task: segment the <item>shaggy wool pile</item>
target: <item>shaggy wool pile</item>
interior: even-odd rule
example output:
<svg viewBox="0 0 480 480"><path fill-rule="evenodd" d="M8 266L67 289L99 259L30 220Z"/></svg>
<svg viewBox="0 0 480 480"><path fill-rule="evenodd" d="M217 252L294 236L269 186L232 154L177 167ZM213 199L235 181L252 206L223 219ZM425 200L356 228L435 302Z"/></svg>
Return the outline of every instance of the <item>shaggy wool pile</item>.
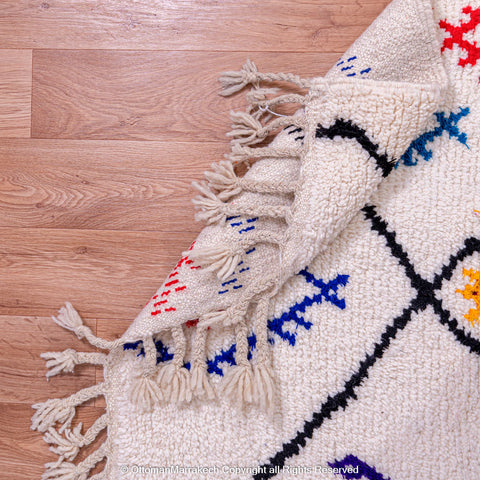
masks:
<svg viewBox="0 0 480 480"><path fill-rule="evenodd" d="M232 113L232 151L227 160L216 162L197 186L197 219L208 224L121 338L112 342L96 338L69 303L54 320L107 353L53 352L45 354L49 376L72 371L80 363L102 364L105 381L64 399L53 399L36 405L31 427L40 431L60 459L47 465L43 479L69 480L168 479L263 479L474 480L480 479L480 220L474 214L479 207L480 101L480 0L395 0L323 78L303 79L293 74L264 74L249 60L240 72L227 72L220 77L224 96L247 90L248 110ZM78 405L101 394L106 398L106 413L89 428L70 427ZM75 461L80 450L93 442L104 428L108 439L83 461ZM297 112L290 117L277 113L282 104L297 104ZM103 472L89 476L94 465L107 458ZM250 167L243 177L237 175L239 163Z"/></svg>

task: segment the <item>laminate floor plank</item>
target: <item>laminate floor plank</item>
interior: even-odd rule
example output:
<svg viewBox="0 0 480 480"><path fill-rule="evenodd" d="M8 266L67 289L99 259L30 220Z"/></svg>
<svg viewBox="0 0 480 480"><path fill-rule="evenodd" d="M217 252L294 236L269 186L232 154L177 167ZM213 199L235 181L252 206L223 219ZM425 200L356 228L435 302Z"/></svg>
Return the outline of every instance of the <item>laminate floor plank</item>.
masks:
<svg viewBox="0 0 480 480"><path fill-rule="evenodd" d="M2 49L2 44L0 41L0 138L30 138L31 116L32 63L32 50L14 50Z"/></svg>
<svg viewBox="0 0 480 480"><path fill-rule="evenodd" d="M195 237L195 233L143 232L9 228L0 228L0 277L9 280L0 283L0 315L35 315L50 316L53 309L61 308L65 301L70 301L86 318L115 318L131 321L158 288L181 255L182 251L188 248Z"/></svg>
<svg viewBox="0 0 480 480"><path fill-rule="evenodd" d="M197 232L200 226L194 222L194 205L190 202L196 191L191 187L192 180L200 180L213 161L220 160L227 151L227 143L185 143L122 141L97 141L16 139L0 142L0 227L131 230L174 232Z"/></svg>
<svg viewBox="0 0 480 480"><path fill-rule="evenodd" d="M0 45L10 48L101 49L216 51L328 51L343 52L358 37L389 2L385 0L301 0L270 0L214 1L192 0L171 1L161 0L118 0L109 2L72 0L3 0L0 9Z"/></svg>
<svg viewBox="0 0 480 480"><path fill-rule="evenodd" d="M219 89L218 77L222 71L239 70L249 56L248 52L219 53L215 52L163 52L88 50L35 50L33 57L32 117L32 138L146 140L157 140L169 142L224 141L230 123L228 113L231 109L246 108L245 93L226 98L218 95ZM308 77L324 75L338 58L338 54L258 52L254 57L260 71L293 71L297 74Z"/></svg>

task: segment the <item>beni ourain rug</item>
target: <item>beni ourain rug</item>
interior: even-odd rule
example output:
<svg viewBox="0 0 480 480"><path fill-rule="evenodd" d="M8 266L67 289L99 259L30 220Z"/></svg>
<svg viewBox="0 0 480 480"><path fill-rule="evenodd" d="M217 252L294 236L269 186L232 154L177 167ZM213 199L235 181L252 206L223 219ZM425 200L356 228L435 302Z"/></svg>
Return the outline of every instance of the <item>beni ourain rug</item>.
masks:
<svg viewBox="0 0 480 480"><path fill-rule="evenodd" d="M480 45L480 0L395 0L323 77L304 79L292 73L262 73L250 59L240 71L224 73L220 78L223 96L247 91L248 109L232 113L231 153L205 173L205 181L197 183L197 219L207 224L121 338L110 342L96 337L68 302L53 320L99 349L99 353L45 352L49 376L71 372L80 363L103 365L104 381L64 398L36 403L31 427L43 434L59 461L47 464L43 480L196 479L255 479L480 480L480 220L473 211L480 206ZM71 425L78 405L102 394L106 400L106 412L88 428ZM296 113L288 116L278 113L281 105L296 104ZM98 433L107 429L106 441L94 448ZM89 444L90 455L79 462L76 455ZM90 470L105 459L103 472L92 475ZM246 175L239 175L239 166L247 167Z"/></svg>

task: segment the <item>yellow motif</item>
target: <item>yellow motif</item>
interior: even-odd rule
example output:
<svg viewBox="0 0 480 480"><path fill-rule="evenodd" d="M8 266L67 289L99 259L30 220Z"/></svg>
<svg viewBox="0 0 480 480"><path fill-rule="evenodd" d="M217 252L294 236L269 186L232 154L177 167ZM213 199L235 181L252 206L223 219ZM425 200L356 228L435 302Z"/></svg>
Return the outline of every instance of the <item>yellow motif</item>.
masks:
<svg viewBox="0 0 480 480"><path fill-rule="evenodd" d="M480 271L475 271L472 269L463 269L463 275L470 278L470 282L465 286L464 290L457 289L455 293L461 293L465 299L470 300L475 300L476 308L470 309L468 313L463 316L474 326L479 323L480 313Z"/></svg>

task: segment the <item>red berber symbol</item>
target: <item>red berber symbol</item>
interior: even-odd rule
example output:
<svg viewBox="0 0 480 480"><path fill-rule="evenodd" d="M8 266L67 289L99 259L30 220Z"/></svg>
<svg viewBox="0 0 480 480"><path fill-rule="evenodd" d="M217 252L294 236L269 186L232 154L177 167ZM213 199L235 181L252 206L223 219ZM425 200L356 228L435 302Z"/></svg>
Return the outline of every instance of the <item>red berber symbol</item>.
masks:
<svg viewBox="0 0 480 480"><path fill-rule="evenodd" d="M465 58L460 58L458 65L462 67L469 65L474 66L480 58L480 47L478 47L476 41L469 41L464 37L470 32L474 32L476 28L480 23L480 8L473 10L471 6L463 7L462 13L466 14L470 14L470 20L466 22L461 21L459 26L452 25L445 20L441 20L439 24L446 32L450 34L450 37L445 38L442 48L442 52L446 49L452 50L454 45L457 45L468 54Z"/></svg>

